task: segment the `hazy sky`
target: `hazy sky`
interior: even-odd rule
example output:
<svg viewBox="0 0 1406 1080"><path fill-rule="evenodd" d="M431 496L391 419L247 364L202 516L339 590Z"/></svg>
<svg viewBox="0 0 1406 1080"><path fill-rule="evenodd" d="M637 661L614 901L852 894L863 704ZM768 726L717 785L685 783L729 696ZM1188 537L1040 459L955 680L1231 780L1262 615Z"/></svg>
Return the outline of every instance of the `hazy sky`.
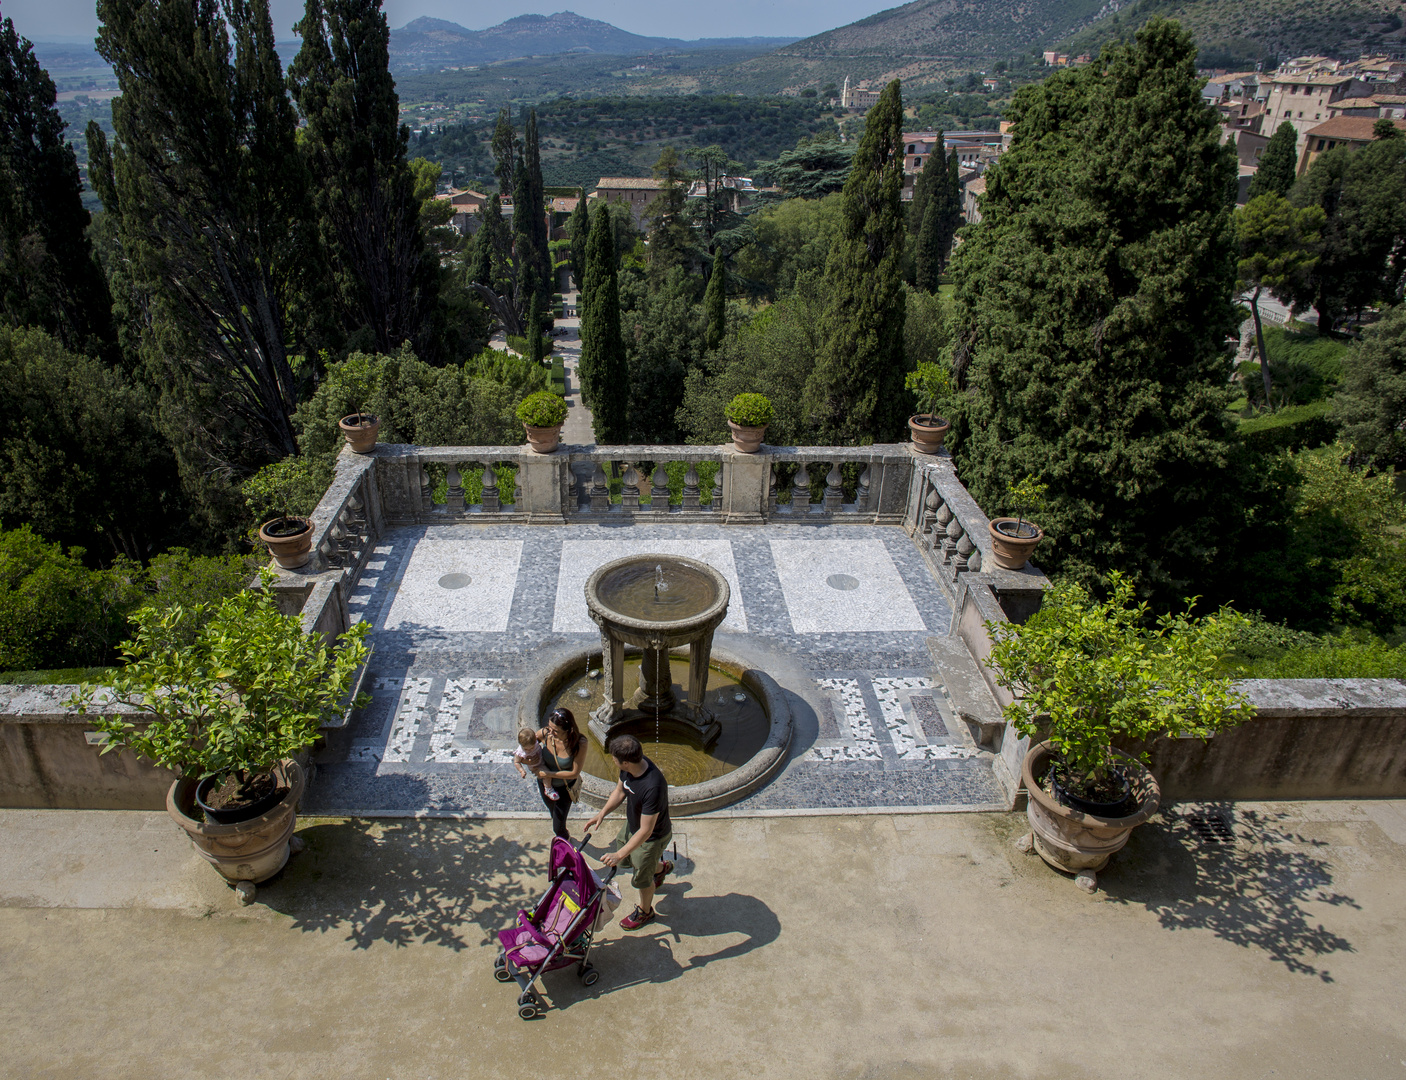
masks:
<svg viewBox="0 0 1406 1080"><path fill-rule="evenodd" d="M396 29L415 18L427 15L453 21L472 29L481 29L517 15L531 13L549 14L565 7L587 17L598 19L642 35L684 38L739 36L780 36L803 37L842 25L896 5L894 0L710 0L705 3L686 3L673 0L556 0L556 4L517 0L489 3L458 0L386 0L385 9L391 26ZM94 0L0 0L0 14L12 18L19 33L33 40L91 37L97 27ZM279 39L291 37L290 28L302 12L301 0L272 0L272 8Z"/></svg>

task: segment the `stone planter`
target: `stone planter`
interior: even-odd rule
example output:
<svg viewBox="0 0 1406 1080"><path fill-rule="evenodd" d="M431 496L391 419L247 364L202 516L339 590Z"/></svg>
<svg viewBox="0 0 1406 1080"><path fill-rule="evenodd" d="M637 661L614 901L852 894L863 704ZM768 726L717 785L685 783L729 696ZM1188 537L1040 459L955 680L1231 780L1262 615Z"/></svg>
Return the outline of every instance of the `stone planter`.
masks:
<svg viewBox="0 0 1406 1080"><path fill-rule="evenodd" d="M950 423L938 417L936 425L919 422L933 418L923 414L910 416L908 422L913 446L916 451L923 454L936 454L941 449L946 435L950 428Z"/></svg>
<svg viewBox="0 0 1406 1080"><path fill-rule="evenodd" d="M249 820L228 824L207 824L194 801L198 779L184 778L176 780L168 791L166 805L169 814L186 832L197 851L228 881L236 886L241 904L253 902L256 884L269 879L283 868L291 852L302 845L293 845L297 805L305 786L304 770L295 760L285 760L275 767L273 774L280 784L288 788L286 795L270 811Z"/></svg>
<svg viewBox="0 0 1406 1080"><path fill-rule="evenodd" d="M537 427L523 423L527 439L533 451L543 454L548 454L554 452L560 443L560 435L563 425L558 425L551 427Z"/></svg>
<svg viewBox="0 0 1406 1080"><path fill-rule="evenodd" d="M1124 847L1133 828L1146 821L1158 811L1161 790L1152 774L1133 758L1118 752L1133 774L1131 781L1132 795L1138 806L1135 813L1119 817L1101 817L1083 813L1065 806L1046 793L1040 783L1052 760L1052 751L1049 743L1040 743L1029 750L1022 765L1022 781L1028 792L1027 818L1031 827L1034 849L1051 867L1089 879L1087 887L1092 887L1094 873L1105 866L1111 856Z"/></svg>
<svg viewBox="0 0 1406 1080"><path fill-rule="evenodd" d="M1035 548L1044 536L1043 531L1032 523L1015 518L1005 517L992 520L988 527L995 560L999 567L1010 570L1020 570L1025 566ZM1033 530L1033 535L1028 537L1008 535L997 527L1004 524L1013 529L1019 524Z"/></svg>
<svg viewBox="0 0 1406 1080"><path fill-rule="evenodd" d="M760 449L767 429L767 425L757 426L741 426L729 420L727 422L732 435L733 445L738 452L745 453L756 453Z"/></svg>
<svg viewBox="0 0 1406 1080"><path fill-rule="evenodd" d="M259 531L259 539L267 545L271 556L276 564L282 569L297 569L307 564L311 555L313 529L311 520L303 517L287 517L273 519L262 526ZM278 536L272 535L267 531L269 526L284 521L299 521L305 526L301 532L291 535Z"/></svg>
<svg viewBox="0 0 1406 1080"><path fill-rule="evenodd" d="M367 454L373 451L380 425L378 415L359 413L342 418L339 422L339 427L352 451L359 454Z"/></svg>

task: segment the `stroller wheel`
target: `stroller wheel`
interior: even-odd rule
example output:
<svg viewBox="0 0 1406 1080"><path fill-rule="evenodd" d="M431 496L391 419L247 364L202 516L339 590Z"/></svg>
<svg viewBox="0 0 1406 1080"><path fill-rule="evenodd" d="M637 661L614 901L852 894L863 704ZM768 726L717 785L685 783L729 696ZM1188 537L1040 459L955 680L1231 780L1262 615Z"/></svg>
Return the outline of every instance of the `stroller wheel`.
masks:
<svg viewBox="0 0 1406 1080"><path fill-rule="evenodd" d="M599 980L599 972L591 967L587 967L581 974L580 979L583 985L588 987L593 985Z"/></svg>
<svg viewBox="0 0 1406 1080"><path fill-rule="evenodd" d="M504 967L496 967L494 973L496 979L500 982L507 983L513 980L512 974Z"/></svg>
<svg viewBox="0 0 1406 1080"><path fill-rule="evenodd" d="M535 1005L530 1004L519 1007L518 1012L519 1017L524 1020L532 1020L537 1014L537 1009Z"/></svg>
<svg viewBox="0 0 1406 1080"><path fill-rule="evenodd" d="M540 1003L535 994L529 991L523 993L518 1000L518 1013L521 1019L528 1020L534 1018L540 1010Z"/></svg>

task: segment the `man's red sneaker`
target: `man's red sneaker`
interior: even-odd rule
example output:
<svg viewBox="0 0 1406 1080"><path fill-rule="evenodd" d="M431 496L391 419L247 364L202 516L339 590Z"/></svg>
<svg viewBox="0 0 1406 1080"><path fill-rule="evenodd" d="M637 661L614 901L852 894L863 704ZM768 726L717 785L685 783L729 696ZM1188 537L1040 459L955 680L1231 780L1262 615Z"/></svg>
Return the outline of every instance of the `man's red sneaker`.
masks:
<svg viewBox="0 0 1406 1080"><path fill-rule="evenodd" d="M656 889L661 886L666 876L674 870L674 863L665 859L662 864L664 869L654 875L654 885Z"/></svg>
<svg viewBox="0 0 1406 1080"><path fill-rule="evenodd" d="M621 919L620 924L624 929L635 930L654 920L656 913L652 910L646 913L637 905L631 914Z"/></svg>

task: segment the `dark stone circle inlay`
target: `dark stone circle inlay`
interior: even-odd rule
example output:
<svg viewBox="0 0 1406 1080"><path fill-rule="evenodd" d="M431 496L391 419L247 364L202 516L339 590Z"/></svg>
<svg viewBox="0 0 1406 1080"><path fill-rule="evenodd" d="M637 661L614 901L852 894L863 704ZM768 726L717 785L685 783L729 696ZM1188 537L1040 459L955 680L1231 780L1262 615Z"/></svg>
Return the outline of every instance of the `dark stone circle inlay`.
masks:
<svg viewBox="0 0 1406 1080"><path fill-rule="evenodd" d="M459 572L454 572L442 576L438 581L439 586L448 590L454 590L463 588L471 584L472 579L470 575Z"/></svg>
<svg viewBox="0 0 1406 1080"><path fill-rule="evenodd" d="M860 584L859 580L852 576L846 574L838 573L827 577L826 582L828 586L834 589L842 591L851 591L857 589Z"/></svg>

